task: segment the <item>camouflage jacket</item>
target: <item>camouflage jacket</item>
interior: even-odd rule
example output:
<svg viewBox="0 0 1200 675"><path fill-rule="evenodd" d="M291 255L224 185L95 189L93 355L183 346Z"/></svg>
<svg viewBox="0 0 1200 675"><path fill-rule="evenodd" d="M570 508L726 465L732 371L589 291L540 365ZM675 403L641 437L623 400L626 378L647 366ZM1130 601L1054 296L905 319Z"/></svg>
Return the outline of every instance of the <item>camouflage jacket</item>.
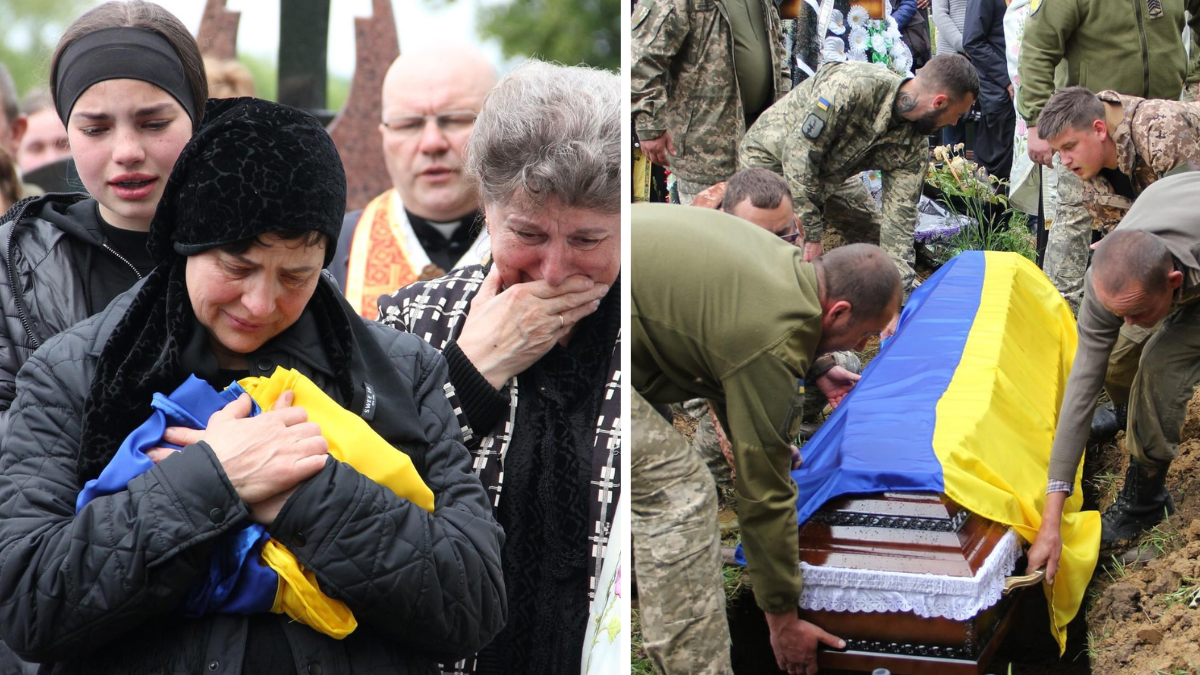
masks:
<svg viewBox="0 0 1200 675"><path fill-rule="evenodd" d="M1116 146L1119 171L1129 177L1135 194L1139 195L1151 184L1180 167L1200 164L1200 103L1153 99L1149 100L1108 91L1099 92L1098 97L1107 103L1120 105L1124 114L1115 120L1115 111L1109 108L1109 134ZM1081 198L1094 221L1094 227L1106 233L1116 227L1132 204L1132 200L1115 193L1107 179L1099 175L1083 183Z"/></svg>
<svg viewBox="0 0 1200 675"><path fill-rule="evenodd" d="M725 180L736 171L737 145L746 128L733 58L733 40L724 0L641 0L632 20L631 67L631 109L634 128L640 138L656 139L669 130L676 153L669 168L684 180L710 185ZM787 59L783 45L780 19L774 0L761 0L772 53L776 100L789 90L790 80L784 76Z"/></svg>
<svg viewBox="0 0 1200 675"><path fill-rule="evenodd" d="M1191 14L1188 23L1195 33L1200 26L1200 0L1132 0L1095 2L1091 0L1033 0L1020 49L1019 64L1020 91L1017 103L1019 115L1031 126L1036 126L1036 120L1055 89L1054 69L1062 60L1067 62L1067 86L1080 85L1095 91L1110 89L1129 95L1178 100L1186 82L1195 82L1200 75L1195 68L1200 52L1194 45L1190 62L1182 39L1185 9Z"/></svg>
<svg viewBox="0 0 1200 675"><path fill-rule="evenodd" d="M861 171L877 169L882 172L883 197L882 222L916 223L917 205L928 162L928 138L915 125L893 114L894 101L904 78L879 65L855 62L833 62L822 66L817 72L762 115L742 140L739 150L739 168L763 167L782 175L787 180L807 242L820 242L824 231L823 203L844 180Z"/></svg>

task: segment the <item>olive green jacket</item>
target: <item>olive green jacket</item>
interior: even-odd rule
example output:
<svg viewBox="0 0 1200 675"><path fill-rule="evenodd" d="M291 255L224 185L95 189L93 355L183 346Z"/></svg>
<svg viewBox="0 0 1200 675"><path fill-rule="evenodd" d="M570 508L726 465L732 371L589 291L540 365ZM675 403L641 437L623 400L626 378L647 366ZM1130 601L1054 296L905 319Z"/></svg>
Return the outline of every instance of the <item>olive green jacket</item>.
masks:
<svg viewBox="0 0 1200 675"><path fill-rule="evenodd" d="M790 475L791 451L799 426L804 396L804 377L811 370L821 337L821 314L815 265L802 262L802 250L745 221L715 210L656 204L637 204L632 207L631 356L633 387L652 403L676 402L699 397L710 399L733 444L741 532L758 606L768 612L795 611L801 588L798 553L797 489Z"/></svg>
<svg viewBox="0 0 1200 675"><path fill-rule="evenodd" d="M709 185L724 181L736 172L737 144L747 128L736 77L732 34L724 0L641 0L632 18L631 69L631 111L635 131L640 139L656 139L669 130L676 155L670 158L671 172L688 181ZM774 101L779 99L790 87L780 19L774 0L761 0L770 44L775 85Z"/></svg>
<svg viewBox="0 0 1200 675"><path fill-rule="evenodd" d="M1200 49L1193 48L1191 63L1185 51L1182 35L1185 23L1184 9L1192 15L1188 22L1194 32L1200 29L1200 0L1040 0L1027 19L1018 65L1020 84L1018 111L1029 126L1036 126L1037 119L1054 90L1054 69L1064 58L1067 62L1067 86L1080 85L1095 91L1110 89L1131 96L1178 100L1185 85L1200 79Z"/></svg>

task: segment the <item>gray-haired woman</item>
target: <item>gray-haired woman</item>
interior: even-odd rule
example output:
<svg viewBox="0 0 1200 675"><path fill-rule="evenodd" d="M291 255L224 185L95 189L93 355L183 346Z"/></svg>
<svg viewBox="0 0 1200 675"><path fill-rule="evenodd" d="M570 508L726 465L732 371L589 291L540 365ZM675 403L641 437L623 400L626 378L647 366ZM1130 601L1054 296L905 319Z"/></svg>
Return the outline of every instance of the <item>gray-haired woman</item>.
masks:
<svg viewBox="0 0 1200 675"><path fill-rule="evenodd" d="M436 280L413 284L380 301L381 321L426 339L447 356L465 438L476 455L475 467L491 496L494 511L507 536L502 555L510 618L503 632L475 658L454 665L453 672L553 674L578 672L590 597L604 555L619 493L619 412L621 88L619 76L601 71L530 61L506 76L486 98L467 147L467 166L480 190L492 243L491 262L462 269Z"/></svg>

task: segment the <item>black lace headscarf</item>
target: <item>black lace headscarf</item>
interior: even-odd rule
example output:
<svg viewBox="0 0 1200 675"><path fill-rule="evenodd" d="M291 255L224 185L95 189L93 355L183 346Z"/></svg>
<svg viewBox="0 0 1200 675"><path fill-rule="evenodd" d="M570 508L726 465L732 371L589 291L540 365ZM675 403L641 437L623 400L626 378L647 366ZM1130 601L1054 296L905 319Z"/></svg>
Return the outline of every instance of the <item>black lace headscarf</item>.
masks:
<svg viewBox="0 0 1200 675"><path fill-rule="evenodd" d="M346 203L346 177L336 148L322 125L311 115L287 106L252 98L209 100L202 125L182 151L167 182L151 226L148 248L159 264L147 278L102 350L84 408L78 474L82 481L98 475L126 437L145 417L129 412L148 405L154 392L171 391L187 377L180 356L198 330L185 279L186 257L279 230L313 230L325 234L325 265L332 259ZM352 330L334 287L322 279L305 309L316 313L340 392L347 401L351 399Z"/></svg>

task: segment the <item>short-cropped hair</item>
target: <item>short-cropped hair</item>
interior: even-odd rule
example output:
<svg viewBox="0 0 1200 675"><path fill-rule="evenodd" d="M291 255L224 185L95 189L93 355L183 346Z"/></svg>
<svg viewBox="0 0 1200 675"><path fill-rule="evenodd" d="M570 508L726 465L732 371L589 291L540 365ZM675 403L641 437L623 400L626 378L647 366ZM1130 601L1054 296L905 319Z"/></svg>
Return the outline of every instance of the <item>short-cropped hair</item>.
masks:
<svg viewBox="0 0 1200 675"><path fill-rule="evenodd" d="M1107 293L1122 293L1135 283L1146 293L1160 294L1169 288L1168 275L1174 268L1173 257L1162 239L1150 233L1139 230L1117 230L1105 237L1095 251L1092 260L1093 283L1099 283Z"/></svg>
<svg viewBox="0 0 1200 675"><path fill-rule="evenodd" d="M973 65L962 54L953 53L936 55L921 68L917 75L922 82L924 91L943 93L955 101L959 101L969 94L977 100L980 92L979 77Z"/></svg>
<svg viewBox="0 0 1200 675"><path fill-rule="evenodd" d="M898 308L902 294L901 277L895 264L880 247L870 244L858 243L835 248L825 253L817 259L824 270L826 299L830 302L845 300L851 304L851 317L856 323L879 318L885 311L893 311Z"/></svg>
<svg viewBox="0 0 1200 675"><path fill-rule="evenodd" d="M583 67L567 67L530 59L510 72L488 93L473 128L465 153L467 171L477 185L484 204L506 205L514 200L540 204L551 198L566 207L594 210L611 215L621 211L621 123L622 93L621 78L611 72Z"/></svg>
<svg viewBox="0 0 1200 675"><path fill-rule="evenodd" d="M1090 90L1081 86L1071 86L1058 91L1050 98L1037 119L1038 137L1052 140L1068 129L1085 130L1091 127L1093 122L1104 118L1105 110L1103 102Z"/></svg>
<svg viewBox="0 0 1200 675"><path fill-rule="evenodd" d="M721 209L730 214L734 207L748 199L752 206L761 209L773 209L778 207L785 197L791 204L792 196L786 181L776 173L759 167L740 170L729 178L721 204Z"/></svg>

